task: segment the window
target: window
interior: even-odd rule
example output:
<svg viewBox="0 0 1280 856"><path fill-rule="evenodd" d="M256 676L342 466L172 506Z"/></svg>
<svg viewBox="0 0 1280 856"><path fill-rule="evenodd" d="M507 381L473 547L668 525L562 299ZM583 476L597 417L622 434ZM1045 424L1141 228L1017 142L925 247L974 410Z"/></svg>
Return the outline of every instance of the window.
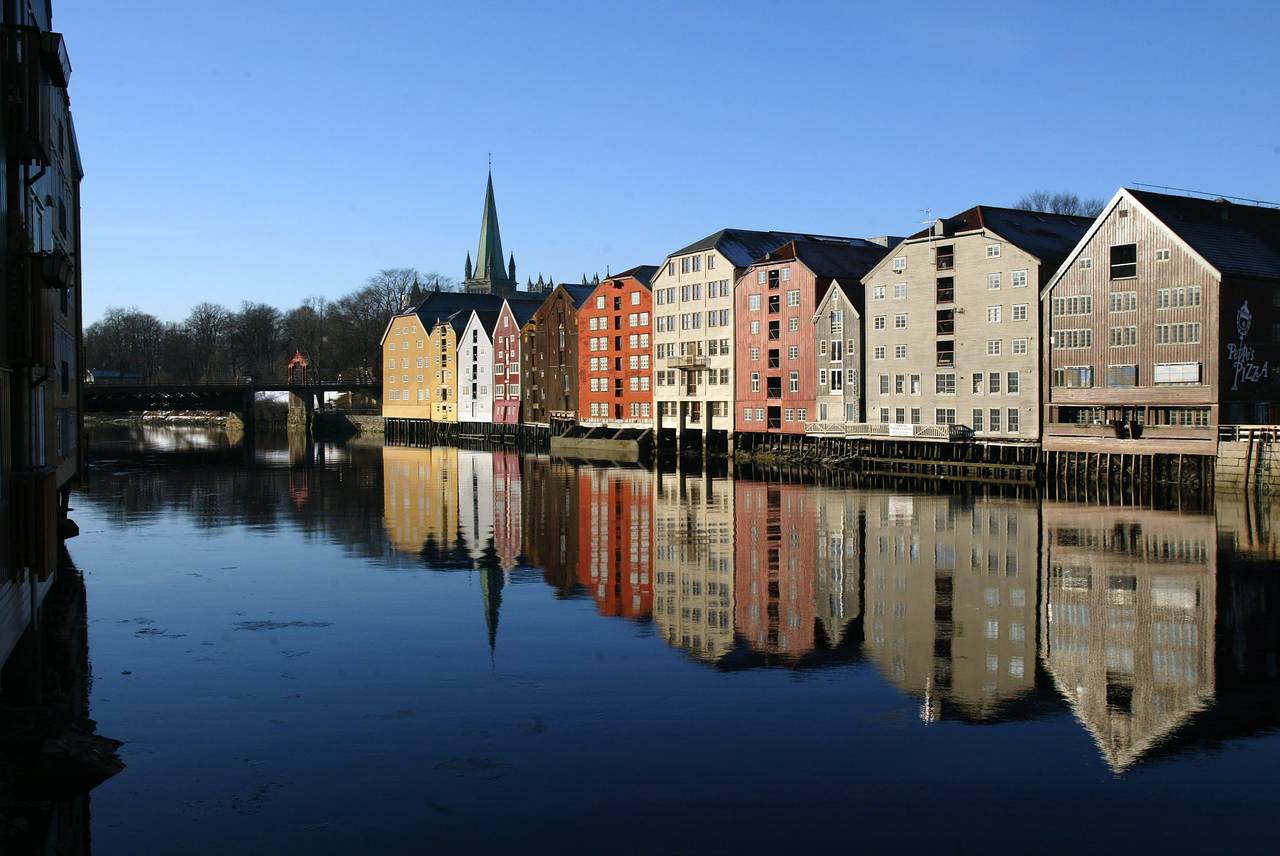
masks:
<svg viewBox="0 0 1280 856"><path fill-rule="evenodd" d="M886 347L882 345L878 345L873 348L873 359L878 360L885 360Z"/></svg>
<svg viewBox="0 0 1280 856"><path fill-rule="evenodd" d="M920 424L921 420L921 410L918 406L910 409L910 418L911 424L916 425Z"/></svg>
<svg viewBox="0 0 1280 856"><path fill-rule="evenodd" d="M997 433L1001 430L1000 426L1001 422L1001 411L997 408L991 408L989 413L990 432Z"/></svg>
<svg viewBox="0 0 1280 856"><path fill-rule="evenodd" d="M1088 348L1092 346L1092 330L1088 328L1059 330L1053 333L1053 346L1055 350L1076 349Z"/></svg>
<svg viewBox="0 0 1280 856"><path fill-rule="evenodd" d="M843 390L843 380L844 376L842 371L838 368L831 370L830 378L831 392L839 392Z"/></svg>
<svg viewBox="0 0 1280 856"><path fill-rule="evenodd" d="M1128 244L1114 245L1110 247L1110 277L1112 280L1136 277L1136 244L1130 243Z"/></svg>
<svg viewBox="0 0 1280 856"><path fill-rule="evenodd" d="M955 394L956 390L956 375L953 373L940 373L935 375L935 394Z"/></svg>
<svg viewBox="0 0 1280 856"><path fill-rule="evenodd" d="M984 429L984 411L980 408L973 408L971 416L971 423L970 427L976 432L982 432Z"/></svg>
<svg viewBox="0 0 1280 856"><path fill-rule="evenodd" d="M797 420L801 422L807 421L807 408L799 408L797 411Z"/></svg>
<svg viewBox="0 0 1280 856"><path fill-rule="evenodd" d="M1001 339L987 340L987 354L993 356L999 356L1001 353Z"/></svg>
<svg viewBox="0 0 1280 856"><path fill-rule="evenodd" d="M1056 387L1071 388L1092 388L1092 366L1065 366L1054 369L1052 385Z"/></svg>
<svg viewBox="0 0 1280 856"><path fill-rule="evenodd" d="M1106 387L1132 387L1137 386L1137 365L1108 365L1106 375Z"/></svg>
<svg viewBox="0 0 1280 856"><path fill-rule="evenodd" d="M1201 286L1190 286L1168 289L1160 289L1157 294L1157 309L1175 308L1187 306L1193 307L1201 305Z"/></svg>
<svg viewBox="0 0 1280 856"><path fill-rule="evenodd" d="M1024 321L1028 320L1029 312L1029 304L1016 304L1012 306L1012 320L1017 321Z"/></svg>
<svg viewBox="0 0 1280 856"><path fill-rule="evenodd" d="M1137 309L1137 298L1136 291L1127 291L1123 292L1114 292L1109 295L1109 312L1118 312L1133 311Z"/></svg>
<svg viewBox="0 0 1280 856"><path fill-rule="evenodd" d="M1052 303L1052 312L1053 316L1084 315L1092 314L1092 295L1081 295L1068 297L1054 297Z"/></svg>
<svg viewBox="0 0 1280 856"><path fill-rule="evenodd" d="M1093 268L1093 262L1092 258L1088 257L1082 257L1079 261L1079 268L1087 270Z"/></svg>
<svg viewBox="0 0 1280 856"><path fill-rule="evenodd" d="M955 425L955 408L935 408L935 424L940 425Z"/></svg>
<svg viewBox="0 0 1280 856"><path fill-rule="evenodd" d="M1020 394L1020 373L1016 371L1007 372L1006 379L1006 393L1012 395Z"/></svg>
<svg viewBox="0 0 1280 856"><path fill-rule="evenodd" d="M873 330L882 330L886 329L886 315L876 315L873 320Z"/></svg>
<svg viewBox="0 0 1280 856"><path fill-rule="evenodd" d="M800 291L797 289L787 291L787 306L797 307L800 306Z"/></svg>
<svg viewBox="0 0 1280 856"><path fill-rule="evenodd" d="M750 333L753 335L758 335L761 329L759 321L751 321L749 327Z"/></svg>
<svg viewBox="0 0 1280 856"><path fill-rule="evenodd" d="M760 358L760 347L750 347L750 359L753 361L758 361Z"/></svg>
<svg viewBox="0 0 1280 856"><path fill-rule="evenodd" d="M993 258L1001 256L1001 246L998 244L990 244L986 246L986 258Z"/></svg>
<svg viewBox="0 0 1280 856"><path fill-rule="evenodd" d="M1156 344L1170 344L1199 343L1201 326L1197 321L1192 323L1164 324L1156 325Z"/></svg>
<svg viewBox="0 0 1280 856"><path fill-rule="evenodd" d="M752 421L753 415L753 408L748 407L743 409L743 417L744 421Z"/></svg>
<svg viewBox="0 0 1280 856"><path fill-rule="evenodd" d="M751 392L760 392L760 374L757 372L751 372Z"/></svg>
<svg viewBox="0 0 1280 856"><path fill-rule="evenodd" d="M606 301L605 296L601 295L596 298L596 309L604 309L606 305Z"/></svg>
<svg viewBox="0 0 1280 856"><path fill-rule="evenodd" d="M894 393L900 395L905 393L905 387L906 379L905 375L899 374L894 377Z"/></svg>
<svg viewBox="0 0 1280 856"><path fill-rule="evenodd" d="M1001 273L997 272L987 273L987 286L988 290L998 290L1001 286Z"/></svg>
<svg viewBox="0 0 1280 856"><path fill-rule="evenodd" d="M799 328L799 318L794 316L788 319L788 330L791 332L797 332Z"/></svg>
<svg viewBox="0 0 1280 856"><path fill-rule="evenodd" d="M799 391L799 374L796 370L789 373L789 391L794 393Z"/></svg>
<svg viewBox="0 0 1280 856"><path fill-rule="evenodd" d="M901 272L906 269L907 259L905 256L898 256L893 259L892 269L896 272Z"/></svg>
<svg viewBox="0 0 1280 856"><path fill-rule="evenodd" d="M889 375L885 374L881 374L879 377L879 388L880 394L885 395L889 394L889 384L890 382Z"/></svg>
<svg viewBox="0 0 1280 856"><path fill-rule="evenodd" d="M711 270L715 269L715 264L716 258L714 254L706 254L706 269Z"/></svg>
<svg viewBox="0 0 1280 856"><path fill-rule="evenodd" d="M1158 363L1154 366L1153 381L1157 384L1200 384L1201 368L1200 363Z"/></svg>
<svg viewBox="0 0 1280 856"><path fill-rule="evenodd" d="M748 309L752 311L758 311L761 307L761 296L758 294L748 295Z"/></svg>
<svg viewBox="0 0 1280 856"><path fill-rule="evenodd" d="M1016 270L1011 272L1011 286L1014 288L1022 288L1027 286L1028 280L1028 271L1024 269L1025 270Z"/></svg>
<svg viewBox="0 0 1280 856"><path fill-rule="evenodd" d="M1020 432L1020 411L1016 408L1009 408L1007 411L1007 425L1006 427L1007 433L1016 434Z"/></svg>
<svg viewBox="0 0 1280 856"><path fill-rule="evenodd" d="M917 374L912 374L910 377L910 394L915 395L919 395L921 391L921 377Z"/></svg>
<svg viewBox="0 0 1280 856"><path fill-rule="evenodd" d="M1012 341L1012 353L1015 355L1024 355L1028 353L1028 348L1029 340L1025 338L1017 338Z"/></svg>
<svg viewBox="0 0 1280 856"><path fill-rule="evenodd" d="M819 369L819 386L827 386L827 369Z"/></svg>
<svg viewBox="0 0 1280 856"><path fill-rule="evenodd" d="M788 360L794 360L798 359L799 354L798 353L798 346L789 346L788 351Z"/></svg>
<svg viewBox="0 0 1280 856"><path fill-rule="evenodd" d="M987 323L997 323L1001 321L1001 313L1002 307L998 305L987 307Z"/></svg>
<svg viewBox="0 0 1280 856"><path fill-rule="evenodd" d="M907 313L895 313L895 329L907 329Z"/></svg>
<svg viewBox="0 0 1280 856"><path fill-rule="evenodd" d="M878 300L883 300L886 296L886 286L882 285L877 285L873 287L873 299Z"/></svg>
<svg viewBox="0 0 1280 856"><path fill-rule="evenodd" d="M1001 385L1001 373L997 372L991 372L988 377L988 389L989 393L994 394L1000 393Z"/></svg>
<svg viewBox="0 0 1280 856"><path fill-rule="evenodd" d="M1114 327L1109 329L1109 345L1113 347L1132 346L1137 344L1136 326L1130 326L1126 327Z"/></svg>
<svg viewBox="0 0 1280 856"><path fill-rule="evenodd" d="M900 344L895 346L895 359L903 360L907 358L907 344Z"/></svg>
<svg viewBox="0 0 1280 856"><path fill-rule="evenodd" d="M888 408L881 407L880 410L880 423L887 424L889 420L889 412Z"/></svg>
<svg viewBox="0 0 1280 856"><path fill-rule="evenodd" d="M894 299L905 299L907 296L907 283L897 283L894 287Z"/></svg>
<svg viewBox="0 0 1280 856"><path fill-rule="evenodd" d="M905 409L900 407L895 409L894 416L894 420L896 424L903 424L905 421Z"/></svg>
<svg viewBox="0 0 1280 856"><path fill-rule="evenodd" d="M819 355L827 355L827 340L823 339L819 341Z"/></svg>
<svg viewBox="0 0 1280 856"><path fill-rule="evenodd" d="M1161 248L1156 250L1155 254L1155 258L1157 262L1169 261L1170 257L1170 249L1166 248Z"/></svg>

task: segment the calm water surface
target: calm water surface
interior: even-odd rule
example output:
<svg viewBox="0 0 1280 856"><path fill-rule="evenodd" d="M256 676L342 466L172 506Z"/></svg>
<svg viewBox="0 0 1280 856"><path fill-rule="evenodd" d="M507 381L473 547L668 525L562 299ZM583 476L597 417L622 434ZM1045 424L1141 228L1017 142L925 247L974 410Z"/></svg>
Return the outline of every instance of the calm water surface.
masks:
<svg viewBox="0 0 1280 856"><path fill-rule="evenodd" d="M1210 514L885 490L851 490L568 464L545 457L458 450L262 443L249 452L208 431L112 429L97 432L91 485L72 500L82 533L69 547L87 582L93 715L101 733L124 740L125 771L91 794L94 853L400 853L442 848L620 851L739 852L814 844L969 852L1184 850L1268 845L1280 759L1278 507L1221 500Z"/></svg>

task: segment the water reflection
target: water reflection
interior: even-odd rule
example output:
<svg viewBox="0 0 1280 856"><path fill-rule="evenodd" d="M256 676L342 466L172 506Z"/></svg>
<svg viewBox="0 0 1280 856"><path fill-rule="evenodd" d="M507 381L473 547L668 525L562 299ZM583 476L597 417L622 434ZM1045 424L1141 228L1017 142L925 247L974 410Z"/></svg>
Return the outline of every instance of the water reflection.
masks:
<svg viewBox="0 0 1280 856"><path fill-rule="evenodd" d="M179 509L201 526L298 527L388 566L475 575L488 645L497 645L504 597L513 582L545 582L559 599L591 599L600 615L653 626L653 634L694 662L722 670L769 667L803 670L858 668L907 696L923 721L997 722L1074 715L1111 770L1276 727L1280 706L1275 680L1280 656L1277 508L1264 501L1220 499L1215 514L885 490L860 490L638 469L577 466L545 456L459 449L292 445L255 453L256 472L229 446L164 440L201 465L141 471L152 459L123 442L110 447L92 492L125 526Z"/></svg>

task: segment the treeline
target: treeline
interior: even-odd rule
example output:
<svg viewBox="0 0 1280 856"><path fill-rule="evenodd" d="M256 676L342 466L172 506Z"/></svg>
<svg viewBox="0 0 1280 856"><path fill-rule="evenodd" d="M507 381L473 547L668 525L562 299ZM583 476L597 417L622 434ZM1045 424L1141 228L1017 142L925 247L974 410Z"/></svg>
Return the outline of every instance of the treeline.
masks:
<svg viewBox="0 0 1280 856"><path fill-rule="evenodd" d="M386 269L371 277L364 286L338 299L308 298L295 308L282 310L265 303L244 301L237 310L206 301L193 307L183 321L165 322L138 308L112 307L85 331L86 368L139 374L144 382L200 383L252 379L264 381L285 379L287 363L296 350L304 354L322 378L381 379L381 354L379 340L391 315L401 310L402 296L417 284L422 289L459 290L458 281L434 273L422 274L413 269Z"/></svg>

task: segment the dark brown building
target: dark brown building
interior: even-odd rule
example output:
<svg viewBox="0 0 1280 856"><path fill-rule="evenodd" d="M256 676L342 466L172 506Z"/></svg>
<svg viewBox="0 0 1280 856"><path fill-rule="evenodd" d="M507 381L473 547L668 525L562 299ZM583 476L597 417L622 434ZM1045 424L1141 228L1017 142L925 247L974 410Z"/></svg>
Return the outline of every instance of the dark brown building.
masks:
<svg viewBox="0 0 1280 856"><path fill-rule="evenodd" d="M1274 424L1280 417L1280 379L1275 372L1280 354L1280 209L1121 188L1040 294L1044 333L1043 448L1049 452L1215 455L1221 425Z"/></svg>
<svg viewBox="0 0 1280 856"><path fill-rule="evenodd" d="M524 422L547 425L553 420L577 421L579 396L578 329L577 312L594 290L594 286L562 284L555 288L521 330L521 373L523 377Z"/></svg>

